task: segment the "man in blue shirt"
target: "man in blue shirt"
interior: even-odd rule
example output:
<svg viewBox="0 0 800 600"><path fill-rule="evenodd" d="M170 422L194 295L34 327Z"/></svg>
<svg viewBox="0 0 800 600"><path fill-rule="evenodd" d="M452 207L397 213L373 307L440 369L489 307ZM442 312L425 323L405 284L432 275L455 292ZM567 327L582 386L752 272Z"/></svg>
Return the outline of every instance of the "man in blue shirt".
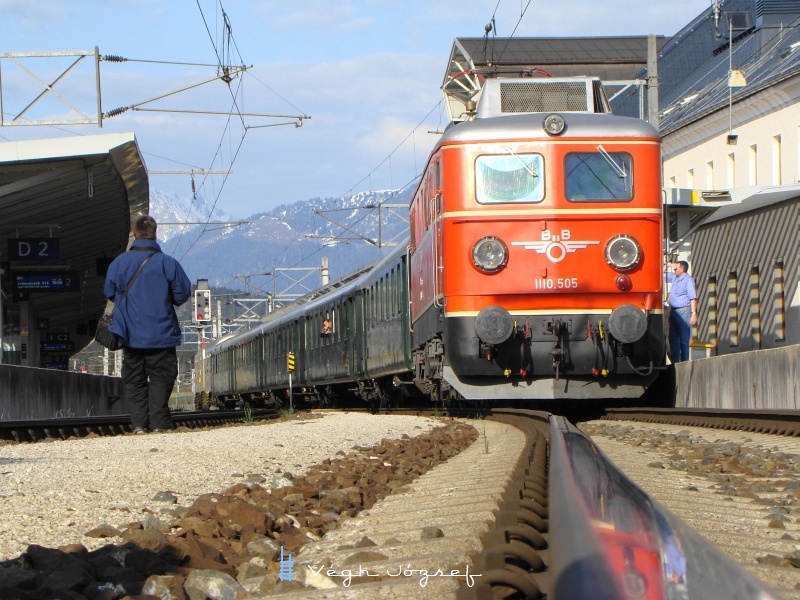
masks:
<svg viewBox="0 0 800 600"><path fill-rule="evenodd" d="M690 342L693 327L697 322L697 296L695 283L693 279L688 273L688 264L685 260L667 264L666 281L671 284L668 299L670 309L669 322L669 335L670 357L673 363L689 360Z"/></svg>
<svg viewBox="0 0 800 600"><path fill-rule="evenodd" d="M134 240L128 251L119 256L110 264L105 281L104 295L115 303L113 322L109 330L123 338L123 359L122 374L131 415L131 423L135 433L145 433L150 428L155 431L172 428L168 401L178 374L176 347L181 344L181 328L174 308L189 300L192 285L179 262L171 256L163 254L156 240L157 223L151 216L139 216L133 224ZM142 263L149 257L148 261L125 295L126 289Z"/></svg>

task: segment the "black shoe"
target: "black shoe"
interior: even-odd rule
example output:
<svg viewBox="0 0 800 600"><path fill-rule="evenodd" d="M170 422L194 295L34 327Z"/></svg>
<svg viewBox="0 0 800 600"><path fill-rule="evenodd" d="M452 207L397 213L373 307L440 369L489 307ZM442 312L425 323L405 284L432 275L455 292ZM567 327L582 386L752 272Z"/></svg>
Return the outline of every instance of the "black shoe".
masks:
<svg viewBox="0 0 800 600"><path fill-rule="evenodd" d="M134 428L133 433L137 435L145 434L148 432L143 428L139 427L135 427L137 428Z"/></svg>

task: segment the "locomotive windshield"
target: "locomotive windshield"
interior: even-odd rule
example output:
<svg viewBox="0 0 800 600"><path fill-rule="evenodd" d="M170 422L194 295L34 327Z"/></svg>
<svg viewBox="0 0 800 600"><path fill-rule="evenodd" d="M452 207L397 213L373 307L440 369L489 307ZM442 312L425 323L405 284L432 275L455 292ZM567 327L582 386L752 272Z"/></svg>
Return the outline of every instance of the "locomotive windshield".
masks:
<svg viewBox="0 0 800 600"><path fill-rule="evenodd" d="M477 201L482 204L499 203L512 203L541 202L544 196L543 165L543 159L541 155L535 154L517 154L510 150L508 155L487 155L478 157L476 161L476 193Z"/></svg>
<svg viewBox="0 0 800 600"><path fill-rule="evenodd" d="M607 152L602 147L598 145L599 152L595 153L584 152L567 154L565 161L565 192L567 200L575 202L604 201L629 201L633 198L632 183L632 158L630 154L619 152Z"/></svg>

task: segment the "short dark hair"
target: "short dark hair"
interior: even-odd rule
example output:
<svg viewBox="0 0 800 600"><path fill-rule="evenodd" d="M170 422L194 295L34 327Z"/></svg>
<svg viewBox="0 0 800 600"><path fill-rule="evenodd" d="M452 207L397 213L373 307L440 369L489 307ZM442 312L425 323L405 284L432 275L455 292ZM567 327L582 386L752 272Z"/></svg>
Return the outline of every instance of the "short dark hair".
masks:
<svg viewBox="0 0 800 600"><path fill-rule="evenodd" d="M688 272L689 268L689 265L687 261L681 260L676 262L678 263L676 264L680 264L685 272Z"/></svg>
<svg viewBox="0 0 800 600"><path fill-rule="evenodd" d="M135 221L133 227L134 239L145 239L154 240L156 239L157 225L156 221L149 215L141 215Z"/></svg>

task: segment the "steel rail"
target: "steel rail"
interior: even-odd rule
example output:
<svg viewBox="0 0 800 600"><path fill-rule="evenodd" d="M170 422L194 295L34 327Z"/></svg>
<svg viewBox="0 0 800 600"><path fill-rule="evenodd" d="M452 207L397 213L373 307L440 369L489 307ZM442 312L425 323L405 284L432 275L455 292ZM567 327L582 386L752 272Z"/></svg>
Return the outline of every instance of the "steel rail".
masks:
<svg viewBox="0 0 800 600"><path fill-rule="evenodd" d="M563 417L530 410L494 409L490 418L508 422L526 432L529 444L520 459L489 531L484 535L482 551L472 557L476 573L482 573L480 584L459 589L457 600L480 600L493 597L522 598L627 600L631 598L702 598L706 600L738 600L779 597L632 483L586 436Z"/></svg>
<svg viewBox="0 0 800 600"><path fill-rule="evenodd" d="M73 437L85 437L91 434L100 435L122 435L131 432L130 414L77 417L63 417L47 419L14 420L0 421L0 440L19 442L33 442L48 439L67 439ZM280 414L277 410L254 409L246 413L242 410L226 411L173 412L171 416L175 428L197 428L244 422L251 419L255 421L279 418Z"/></svg>
<svg viewBox="0 0 800 600"><path fill-rule="evenodd" d="M630 408L607 408L601 418L607 420L619 420L702 427L729 430L735 430L797 437L800 436L800 410L750 410L715 408L678 408L632 407Z"/></svg>

